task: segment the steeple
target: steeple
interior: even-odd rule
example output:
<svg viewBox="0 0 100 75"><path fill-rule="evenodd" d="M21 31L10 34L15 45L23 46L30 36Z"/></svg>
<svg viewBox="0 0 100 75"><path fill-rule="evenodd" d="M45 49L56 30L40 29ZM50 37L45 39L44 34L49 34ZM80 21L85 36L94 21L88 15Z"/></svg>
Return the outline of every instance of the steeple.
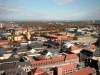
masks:
<svg viewBox="0 0 100 75"><path fill-rule="evenodd" d="M29 29L27 27L27 31L26 36L29 41L31 36L31 35L29 31L28 32Z"/></svg>

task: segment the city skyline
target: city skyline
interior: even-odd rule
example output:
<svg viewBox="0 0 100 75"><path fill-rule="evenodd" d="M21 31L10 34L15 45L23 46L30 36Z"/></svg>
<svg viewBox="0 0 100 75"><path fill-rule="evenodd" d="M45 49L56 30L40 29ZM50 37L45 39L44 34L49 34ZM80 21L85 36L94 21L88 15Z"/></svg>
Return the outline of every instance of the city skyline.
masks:
<svg viewBox="0 0 100 75"><path fill-rule="evenodd" d="M10 21L8 20L17 21L24 21L41 20L100 20L100 1L98 0L86 0L82 1L78 0L8 0L10 1L6 0L0 0L0 20Z"/></svg>

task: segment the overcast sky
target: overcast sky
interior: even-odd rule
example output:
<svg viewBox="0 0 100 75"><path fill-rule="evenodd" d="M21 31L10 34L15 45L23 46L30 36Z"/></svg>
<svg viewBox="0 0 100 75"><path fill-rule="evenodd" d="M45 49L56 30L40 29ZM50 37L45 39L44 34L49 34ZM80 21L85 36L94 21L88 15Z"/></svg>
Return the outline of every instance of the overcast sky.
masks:
<svg viewBox="0 0 100 75"><path fill-rule="evenodd" d="M21 21L22 21L26 20L24 21L40 20L100 20L100 0L0 0L0 20L7 20L18 21L16 20Z"/></svg>

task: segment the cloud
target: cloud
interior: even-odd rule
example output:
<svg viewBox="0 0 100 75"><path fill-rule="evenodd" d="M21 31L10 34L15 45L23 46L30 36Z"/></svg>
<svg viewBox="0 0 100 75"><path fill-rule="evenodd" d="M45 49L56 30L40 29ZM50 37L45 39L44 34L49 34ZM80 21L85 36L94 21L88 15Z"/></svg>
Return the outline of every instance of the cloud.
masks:
<svg viewBox="0 0 100 75"><path fill-rule="evenodd" d="M75 0L54 0L52 1L60 5L63 5L67 3L73 2Z"/></svg>
<svg viewBox="0 0 100 75"><path fill-rule="evenodd" d="M88 6L81 6L78 5L74 7L81 8L92 8Z"/></svg>
<svg viewBox="0 0 100 75"><path fill-rule="evenodd" d="M87 13L83 16L79 18L82 20L100 20L100 6L96 7L92 6L75 6L75 7L83 9L88 9Z"/></svg>
<svg viewBox="0 0 100 75"><path fill-rule="evenodd" d="M42 20L46 19L44 20L51 19L49 20L56 19L60 19L61 18L61 14L57 13L49 12L37 12L39 11L30 10L26 8L19 4L16 4L15 6L14 2L11 2L8 1L0 3L0 20L40 20L44 19Z"/></svg>
<svg viewBox="0 0 100 75"><path fill-rule="evenodd" d="M100 7L95 7L97 8L91 7L87 7L83 6L85 7L80 6L76 6L76 7L81 8L87 8L92 10L85 11L83 12L81 11L73 13L74 12L70 13L72 12L69 13L65 12L64 13L58 12L52 12L54 11L48 12L49 11L45 12L41 12L32 10L30 10L27 8L26 8L19 3L16 4L16 3L10 1L10 2L8 1L4 1L6 2L0 2L0 20L89 20L96 19L100 19ZM69 3L75 0L54 0L54 2L60 5L65 5L63 4Z"/></svg>
<svg viewBox="0 0 100 75"><path fill-rule="evenodd" d="M6 14L4 13L11 14L13 13L11 12L15 12L24 10L25 8L19 5L12 4L14 3L12 1L12 3L8 1L4 1L0 3L0 14L4 14L2 13Z"/></svg>
<svg viewBox="0 0 100 75"><path fill-rule="evenodd" d="M98 9L100 12L100 7L96 7L95 9Z"/></svg>
<svg viewBox="0 0 100 75"><path fill-rule="evenodd" d="M90 20L100 20L100 7L94 7L93 10L89 11L83 18L83 19Z"/></svg>
<svg viewBox="0 0 100 75"><path fill-rule="evenodd" d="M33 20L38 19L36 20L45 18L45 13L38 12L33 10L30 10L26 8L21 5L20 6L20 2L19 4L14 4L16 3L9 1L11 2L7 1L2 1L0 4L0 20L30 20L35 19Z"/></svg>
<svg viewBox="0 0 100 75"><path fill-rule="evenodd" d="M1 1L0 4L0 20L7 20L16 18L21 17L21 14L23 17L24 13L21 12L27 12L26 8L17 3L15 4L14 0L13 2L9 1Z"/></svg>

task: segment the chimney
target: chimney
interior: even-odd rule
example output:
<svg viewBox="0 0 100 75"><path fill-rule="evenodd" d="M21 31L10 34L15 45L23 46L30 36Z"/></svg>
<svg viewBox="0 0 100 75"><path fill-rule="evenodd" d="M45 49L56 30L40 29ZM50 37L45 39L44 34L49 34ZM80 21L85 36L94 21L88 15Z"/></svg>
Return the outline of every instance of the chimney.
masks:
<svg viewBox="0 0 100 75"><path fill-rule="evenodd" d="M62 75L62 67L57 67L57 75Z"/></svg>

